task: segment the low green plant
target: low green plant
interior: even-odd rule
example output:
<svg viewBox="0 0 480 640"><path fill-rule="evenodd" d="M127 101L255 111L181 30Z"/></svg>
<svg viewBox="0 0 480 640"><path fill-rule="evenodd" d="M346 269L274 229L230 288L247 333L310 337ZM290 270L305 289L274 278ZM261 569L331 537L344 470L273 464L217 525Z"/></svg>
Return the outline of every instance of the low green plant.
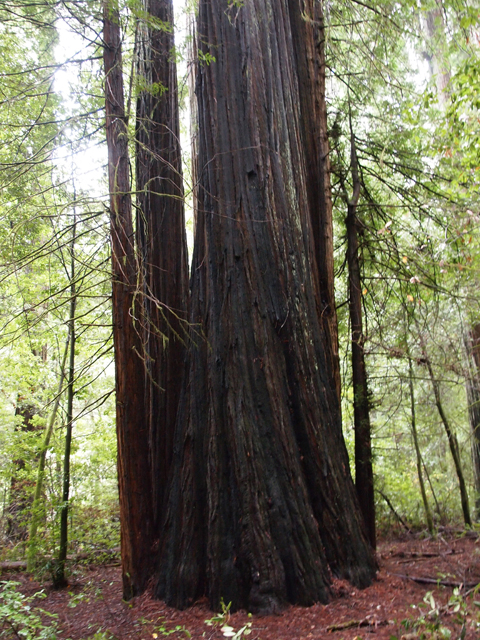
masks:
<svg viewBox="0 0 480 640"><path fill-rule="evenodd" d="M168 636L174 634L180 634L184 635L188 638L192 637L190 632L186 629L184 625L183 626L177 625L172 629L167 629L165 625L161 624L156 626L155 630L152 634L152 638L156 639L160 636Z"/></svg>
<svg viewBox="0 0 480 640"><path fill-rule="evenodd" d="M148 625L152 625L153 627L152 638L155 640L161 636L168 636L174 634L182 634L188 638L192 637L190 632L184 626L176 625L173 629L168 629L164 621L160 622L162 618L157 619L156 623L153 621L142 617L138 620L141 624Z"/></svg>
<svg viewBox="0 0 480 640"><path fill-rule="evenodd" d="M252 623L249 622L237 630L228 624L230 620L230 615L231 601L227 606L224 602L222 598L220 602L221 608L221 612L214 615L211 619L205 620L205 624L209 626L218 626L224 637L230 638L233 640L239 640L242 638L252 633Z"/></svg>
<svg viewBox="0 0 480 640"><path fill-rule="evenodd" d="M85 602L89 603L90 599L88 595L84 593L75 594L71 592L69 592L70 599L69 600L67 606L70 608L76 608L81 602Z"/></svg>
<svg viewBox="0 0 480 640"><path fill-rule="evenodd" d="M212 618L205 620L205 624L209 626L219 626L227 624L230 618L230 611L232 602L225 604L223 598L220 600L221 612L215 614Z"/></svg>
<svg viewBox="0 0 480 640"><path fill-rule="evenodd" d="M447 604L442 606L436 601L431 590L425 594L423 601L418 607L420 614L416 619L406 619L401 622L407 633L400 637L404 639L427 640L464 640L467 634L468 626L478 632L480 628L480 623L478 619L469 608L467 596L462 593L460 588L455 588ZM443 623L442 615L446 616L460 628L454 632ZM480 584L473 592L472 604L476 607L480 607L480 603L474 599L480 588ZM398 640L397 636L391 636L390 640ZM417 605L413 605L413 609L417 609Z"/></svg>
<svg viewBox="0 0 480 640"><path fill-rule="evenodd" d="M57 636L58 626L55 620L58 617L34 605L35 600L47 597L43 590L29 596L25 595L18 591L19 582L11 581L0 582L1 587L0 598L0 638L15 638L25 640L39 639L44 640L55 640ZM45 617L52 619L49 625L44 622Z"/></svg>
<svg viewBox="0 0 480 640"><path fill-rule="evenodd" d="M98 629L93 635L88 637L86 640L116 640L116 637L111 631L107 630L105 631L101 629Z"/></svg>

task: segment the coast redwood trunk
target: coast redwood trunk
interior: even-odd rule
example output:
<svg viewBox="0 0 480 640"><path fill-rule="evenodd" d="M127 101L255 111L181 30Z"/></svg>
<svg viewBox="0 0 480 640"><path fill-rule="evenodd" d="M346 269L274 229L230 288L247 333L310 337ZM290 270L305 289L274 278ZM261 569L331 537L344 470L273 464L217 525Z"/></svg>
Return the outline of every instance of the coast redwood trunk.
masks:
<svg viewBox="0 0 480 640"><path fill-rule="evenodd" d="M187 337L187 305L188 285L183 186L179 132L178 94L176 68L173 56L173 9L171 0L143 0L143 12L138 24L137 43L137 81L144 89L138 94L136 129L137 231L142 272L143 314L143 344L145 363L145 404L150 436L150 459L152 467L155 528L158 529L165 490L170 470L175 422L182 379Z"/></svg>
<svg viewBox="0 0 480 640"><path fill-rule="evenodd" d="M252 611L274 611L288 601L305 605L329 599L330 571L363 587L371 582L376 565L365 535L341 433L340 407L329 369L331 348L320 322L320 291L307 183L307 160L302 142L300 91L293 42L297 20L292 20L289 0L246 0L241 5L219 0L200 0L198 23L199 64L196 90L198 101L198 168L196 244L192 272L192 342L176 428L173 467L159 565L157 595L182 608L206 594L214 609L223 600Z"/></svg>
<svg viewBox="0 0 480 640"><path fill-rule="evenodd" d="M113 331L116 379L116 418L118 453L118 474L120 505L122 564L124 597L129 598L143 590L152 570L151 561L154 530L152 516L152 490L148 459L149 445L147 421L144 402L144 369L137 311L137 273L135 260L130 188L127 128L124 105L121 45L119 17L114 3L104 0L104 52L106 119L106 132L108 152L112 265L112 289Z"/></svg>
<svg viewBox="0 0 480 640"><path fill-rule="evenodd" d="M327 112L325 94L325 35L323 5L323 0L289 0L288 4L292 26L292 37L296 68L298 76L300 119L299 126L306 166L306 185L314 244L315 262L317 267L319 286L319 306L321 326L325 336L325 349L328 362L328 371L332 388L336 390L340 402L341 392L341 381L338 348L338 329L335 303L332 204L330 178L330 153L328 137Z"/></svg>

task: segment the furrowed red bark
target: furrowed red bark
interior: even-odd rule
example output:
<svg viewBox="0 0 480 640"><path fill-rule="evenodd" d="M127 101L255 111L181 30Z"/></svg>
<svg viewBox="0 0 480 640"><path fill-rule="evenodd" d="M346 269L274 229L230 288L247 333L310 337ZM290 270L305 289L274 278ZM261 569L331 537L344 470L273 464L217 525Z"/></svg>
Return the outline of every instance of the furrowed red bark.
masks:
<svg viewBox="0 0 480 640"><path fill-rule="evenodd" d="M118 455L118 474L120 505L122 564L124 597L127 599L142 591L152 571L151 557L154 534L152 512L152 488L148 462L149 446L148 427L144 404L144 370L139 322L137 318L137 273L135 259L130 186L130 171L128 153L128 134L125 116L119 17L114 4L104 0L104 57L106 112L106 131L108 155L112 265L112 297L116 384L116 416Z"/></svg>
<svg viewBox="0 0 480 640"><path fill-rule="evenodd" d="M330 178L330 153L328 136L327 113L325 94L325 35L323 5L323 0L289 0L288 4L292 26L292 35L299 89L300 121L300 128L306 165L306 184L314 243L314 250L319 286L318 311L325 336L325 348L331 385L336 390L340 402L341 392L341 381L338 350L338 332L334 288L334 268L332 206Z"/></svg>
<svg viewBox="0 0 480 640"><path fill-rule="evenodd" d="M159 521L172 458L173 436L183 372L187 331L187 311L188 285L183 186L179 137L179 120L176 66L174 61L173 8L171 0L143 0L137 40L137 81L140 89L137 101L136 153L137 201L137 233L142 272L143 306L143 347L145 359L145 403L150 435L150 458L152 467L155 528L159 527Z"/></svg>
<svg viewBox="0 0 480 640"><path fill-rule="evenodd" d="M192 340L197 344L190 351L176 428L173 469L160 558L157 595L182 608L206 594L212 607L217 607L221 597L233 607L266 612L280 608L286 601L306 604L329 599L330 570L362 587L369 584L375 573L375 563L363 529L341 431L338 396L331 383L329 348L318 315L319 290L307 184L307 159L303 150L298 75L292 44L292 25L288 0L248 0L240 5L218 0L199 1L198 42L200 60L196 90L198 101L198 170L196 243L192 274Z"/></svg>

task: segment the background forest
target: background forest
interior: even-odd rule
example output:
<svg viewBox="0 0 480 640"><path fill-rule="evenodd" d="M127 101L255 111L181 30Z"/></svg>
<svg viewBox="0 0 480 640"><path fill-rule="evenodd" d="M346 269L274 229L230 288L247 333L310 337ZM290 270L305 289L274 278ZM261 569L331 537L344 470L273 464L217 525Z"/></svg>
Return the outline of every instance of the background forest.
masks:
<svg viewBox="0 0 480 640"><path fill-rule="evenodd" d="M334 224L336 302L339 324L343 429L354 473L354 404L363 404L371 427L377 529L385 533L393 526L434 529L451 523L473 526L480 517L480 346L479 268L480 96L480 17L477 3L469 0L361 1L325 2L326 86ZM51 558L66 550L65 521L69 520L69 554L103 552L119 545L109 229L101 2L97 1L0 0L0 419L1 554L4 559L26 556ZM193 227L188 78L193 56L188 27L196 2L176 2L176 48L171 53L178 66L187 229ZM161 95L165 88L156 82L147 86L137 71L138 24L144 17L141 1L119 1L128 118L142 92ZM353 391L352 354L361 346L369 391ZM131 158L139 150L133 114L128 120ZM215 66L215 57L199 53L194 63ZM152 28L169 33L174 26L157 20ZM225 3L233 13L244 3L237 0Z"/></svg>

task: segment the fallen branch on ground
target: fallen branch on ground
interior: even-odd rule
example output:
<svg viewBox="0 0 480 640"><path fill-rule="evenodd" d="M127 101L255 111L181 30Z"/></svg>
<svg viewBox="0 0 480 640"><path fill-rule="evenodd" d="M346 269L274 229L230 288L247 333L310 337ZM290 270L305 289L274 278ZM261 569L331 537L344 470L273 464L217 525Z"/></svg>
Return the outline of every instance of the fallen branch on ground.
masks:
<svg viewBox="0 0 480 640"><path fill-rule="evenodd" d="M445 552L407 552L401 551L391 554L390 557L409 558L417 559L438 557L442 557L448 555L457 555L463 553L463 549L458 551L454 549L450 549Z"/></svg>
<svg viewBox="0 0 480 640"><path fill-rule="evenodd" d="M326 629L327 632L331 632L343 630L355 627L380 626L384 626L390 624L389 620L378 620L371 618L365 618L361 620L352 620L338 623L327 626Z"/></svg>
<svg viewBox="0 0 480 640"><path fill-rule="evenodd" d="M0 562L0 570L11 571L18 571L25 570L27 566L27 562L25 561L6 561L4 562Z"/></svg>
<svg viewBox="0 0 480 640"><path fill-rule="evenodd" d="M115 547L117 548L99 550L88 553L78 553L67 557L68 561L78 562L83 560L87 560L91 559L94 560L100 556L104 556L110 560L120 553L120 547ZM18 561L8 561L0 562L0 571L23 571L27 569L27 560L20 560ZM116 566L120 563L115 562L111 564L111 562L106 566ZM106 564L101 562L98 564Z"/></svg>
<svg viewBox="0 0 480 640"><path fill-rule="evenodd" d="M410 580L420 584L432 584L440 586L450 587L455 588L466 588L468 589L476 587L478 583L471 583L436 579L428 577L420 577L388 572L389 574L406 580Z"/></svg>

